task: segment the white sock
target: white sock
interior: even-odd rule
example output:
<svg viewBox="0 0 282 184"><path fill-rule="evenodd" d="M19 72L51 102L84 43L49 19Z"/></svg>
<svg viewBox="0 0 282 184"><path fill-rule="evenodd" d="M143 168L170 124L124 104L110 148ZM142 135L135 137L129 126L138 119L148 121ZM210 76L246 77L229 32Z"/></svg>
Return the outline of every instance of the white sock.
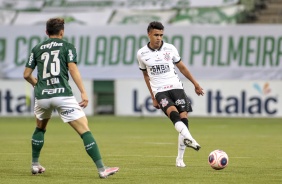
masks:
<svg viewBox="0 0 282 184"><path fill-rule="evenodd" d="M192 136L189 131L185 124L181 121L179 121L175 123L175 128L183 137L188 139L193 140Z"/></svg>
<svg viewBox="0 0 282 184"><path fill-rule="evenodd" d="M183 139L184 141L184 137L179 133L178 140L178 152L177 159L183 159L186 147L184 144Z"/></svg>

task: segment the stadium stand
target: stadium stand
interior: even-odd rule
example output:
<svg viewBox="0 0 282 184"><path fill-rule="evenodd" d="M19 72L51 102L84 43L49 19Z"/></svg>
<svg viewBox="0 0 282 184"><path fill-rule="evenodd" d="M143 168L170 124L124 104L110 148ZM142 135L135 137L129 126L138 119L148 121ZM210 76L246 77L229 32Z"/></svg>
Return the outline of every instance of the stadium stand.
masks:
<svg viewBox="0 0 282 184"><path fill-rule="evenodd" d="M280 0L241 0L241 4L245 5L246 11L243 13L245 17L243 22L240 23L246 23L265 24L278 24L282 23L282 1Z"/></svg>
<svg viewBox="0 0 282 184"><path fill-rule="evenodd" d="M278 24L282 23L282 1L280 0L272 0L270 1L260 1L257 5L258 8L260 8L259 13L258 19L254 21L254 23L265 24L263 23Z"/></svg>
<svg viewBox="0 0 282 184"><path fill-rule="evenodd" d="M33 25L40 24L45 21L47 17L62 16L70 23L83 25L134 24L147 24L149 20L161 21L168 24L180 25L199 24L220 24L261 23L281 23L282 19L282 0L234 0L222 1L218 0L212 1L182 0L106 0L20 0L0 0L0 25Z"/></svg>

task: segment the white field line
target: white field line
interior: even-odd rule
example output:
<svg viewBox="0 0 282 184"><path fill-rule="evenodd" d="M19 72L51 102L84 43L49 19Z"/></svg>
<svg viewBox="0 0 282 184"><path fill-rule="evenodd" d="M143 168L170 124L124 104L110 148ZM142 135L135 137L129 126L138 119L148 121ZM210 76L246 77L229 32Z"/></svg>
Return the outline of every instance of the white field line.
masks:
<svg viewBox="0 0 282 184"><path fill-rule="evenodd" d="M156 158L160 157L158 158L165 157L175 157L174 155L172 156L166 156L150 155L113 155L105 154L105 156L112 157L152 157L150 158L154 157ZM12 152L0 152L0 155L28 155L32 153L28 152L26 153L22 153L16 152L18 153ZM237 159L244 159L255 158L253 157L230 157L228 158ZM52 153L52 155L67 155L64 153ZM78 155L76 154L67 154L70 155ZM278 156L277 159L280 159Z"/></svg>
<svg viewBox="0 0 282 184"><path fill-rule="evenodd" d="M171 143L165 142L167 143L163 142L142 142L145 144L149 144L162 145L168 145L177 144L175 143Z"/></svg>

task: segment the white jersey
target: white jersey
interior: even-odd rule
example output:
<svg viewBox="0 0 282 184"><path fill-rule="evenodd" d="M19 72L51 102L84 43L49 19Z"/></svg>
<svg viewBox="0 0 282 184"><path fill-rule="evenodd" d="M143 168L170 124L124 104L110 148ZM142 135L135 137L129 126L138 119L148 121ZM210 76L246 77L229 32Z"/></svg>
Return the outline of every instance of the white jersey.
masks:
<svg viewBox="0 0 282 184"><path fill-rule="evenodd" d="M153 49L149 47L149 43L145 46L138 50L137 54L137 58L139 65L140 70L147 71L148 75L150 79L150 84L153 94L155 95L159 92L165 91L173 89L183 89L183 85L178 76L175 70L175 64L181 61L181 59L176 48L171 44L163 42L162 46L158 49Z"/></svg>

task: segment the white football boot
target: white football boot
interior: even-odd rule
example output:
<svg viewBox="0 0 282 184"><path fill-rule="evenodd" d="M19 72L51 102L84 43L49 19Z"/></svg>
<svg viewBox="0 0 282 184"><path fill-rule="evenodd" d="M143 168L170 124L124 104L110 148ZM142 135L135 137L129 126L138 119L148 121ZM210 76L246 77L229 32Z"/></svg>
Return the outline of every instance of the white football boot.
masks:
<svg viewBox="0 0 282 184"><path fill-rule="evenodd" d="M119 168L117 167L105 167L105 170L103 171L98 172L100 178L104 179L111 175L112 175L118 172L119 170Z"/></svg>
<svg viewBox="0 0 282 184"><path fill-rule="evenodd" d="M40 165L32 165L31 168L31 172L33 175L40 174L44 173L45 172L45 168L39 164Z"/></svg>
<svg viewBox="0 0 282 184"><path fill-rule="evenodd" d="M187 147L193 148L194 150L199 151L201 147L196 141L195 139L189 139L185 138L184 141L184 143L186 146Z"/></svg>
<svg viewBox="0 0 282 184"><path fill-rule="evenodd" d="M182 168L186 167L186 165L183 161L183 159L180 159L176 158L176 167L181 167Z"/></svg>

